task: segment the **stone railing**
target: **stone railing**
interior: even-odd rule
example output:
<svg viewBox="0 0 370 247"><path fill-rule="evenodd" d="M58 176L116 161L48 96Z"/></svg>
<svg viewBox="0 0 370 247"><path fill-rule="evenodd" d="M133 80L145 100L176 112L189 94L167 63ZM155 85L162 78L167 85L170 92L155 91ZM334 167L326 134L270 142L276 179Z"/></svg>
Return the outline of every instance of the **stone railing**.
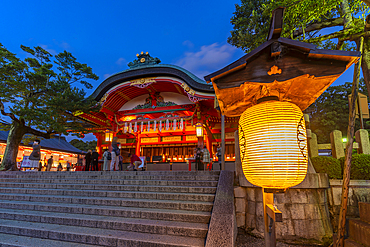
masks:
<svg viewBox="0 0 370 247"><path fill-rule="evenodd" d="M342 132L338 130L335 130L330 133L330 137L331 143L325 144L318 144L316 134L312 133L313 132L308 132L308 143L309 153L310 157L315 157L319 156L319 150L326 150L330 149L332 152L332 157L339 159L340 158L345 156L345 152L346 144L342 140ZM357 142L354 142L353 147L355 149L357 149L357 153L370 154L370 150L369 137L368 130L361 129L355 132L355 138Z"/></svg>

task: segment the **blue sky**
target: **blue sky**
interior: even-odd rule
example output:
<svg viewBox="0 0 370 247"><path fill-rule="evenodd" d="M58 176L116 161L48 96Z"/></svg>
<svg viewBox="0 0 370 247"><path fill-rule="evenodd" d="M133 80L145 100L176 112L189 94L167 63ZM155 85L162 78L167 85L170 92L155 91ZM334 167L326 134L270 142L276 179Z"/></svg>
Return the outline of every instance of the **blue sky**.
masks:
<svg viewBox="0 0 370 247"><path fill-rule="evenodd" d="M70 52L81 62L91 66L100 79L92 82L94 89L88 90L88 96L108 76L128 68L127 63L134 60L140 51L149 52L151 56L160 58L162 63L179 65L201 78L206 75L219 69L244 55L243 51L226 43L232 27L230 20L235 10L235 4L241 0L233 0L163 1L133 0L129 1L109 0L102 1L68 0L61 1L21 0L2 0L0 11L0 41L7 49L21 57L25 56L19 48L21 44L28 46L41 46L54 55L65 50ZM335 84L341 84L352 79L353 66Z"/></svg>

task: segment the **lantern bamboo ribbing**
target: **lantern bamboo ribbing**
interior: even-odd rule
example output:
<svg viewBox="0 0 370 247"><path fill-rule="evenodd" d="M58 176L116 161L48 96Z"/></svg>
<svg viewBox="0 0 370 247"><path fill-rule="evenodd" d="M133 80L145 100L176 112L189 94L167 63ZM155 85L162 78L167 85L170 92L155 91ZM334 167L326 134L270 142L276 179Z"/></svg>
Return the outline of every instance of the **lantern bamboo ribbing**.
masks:
<svg viewBox="0 0 370 247"><path fill-rule="evenodd" d="M288 102L272 101L268 101L256 105L247 109L242 115L239 122L239 138L243 172L248 181L255 185L265 188L278 189L285 189L296 185L302 182L306 175L308 158L307 149L307 141L305 123L301 110L295 105Z"/></svg>

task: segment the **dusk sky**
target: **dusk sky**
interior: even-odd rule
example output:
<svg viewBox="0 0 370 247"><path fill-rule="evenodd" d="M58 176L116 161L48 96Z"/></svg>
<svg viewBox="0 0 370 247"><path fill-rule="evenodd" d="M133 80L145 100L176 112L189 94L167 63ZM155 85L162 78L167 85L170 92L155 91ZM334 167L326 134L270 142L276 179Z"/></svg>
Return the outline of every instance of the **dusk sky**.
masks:
<svg viewBox="0 0 370 247"><path fill-rule="evenodd" d="M21 1L3 0L0 10L0 41L6 48L20 57L25 56L20 48L21 44L27 46L41 46L54 55L65 50L72 53L79 62L88 64L99 77L99 81L92 81L94 88L86 93L90 95L102 81L111 75L128 68L127 63L135 59L138 52L147 52L154 57L158 57L164 64L173 64L183 67L201 78L206 75L219 69L244 55L243 51L228 44L227 39L232 29L230 20L235 10L235 3L240 4L240 0L159 1L136 0L126 1L111 0L99 1L87 1L77 0L51 1L25 0ZM352 80L353 67L336 81L336 85Z"/></svg>

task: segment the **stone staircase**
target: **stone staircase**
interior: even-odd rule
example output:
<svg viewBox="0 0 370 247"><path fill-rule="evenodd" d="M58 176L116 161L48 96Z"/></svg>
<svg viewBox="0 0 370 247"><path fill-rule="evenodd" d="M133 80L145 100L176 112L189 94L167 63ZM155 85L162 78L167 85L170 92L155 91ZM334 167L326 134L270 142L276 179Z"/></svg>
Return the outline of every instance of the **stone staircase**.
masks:
<svg viewBox="0 0 370 247"><path fill-rule="evenodd" d="M359 202L359 205L360 219L350 219L349 222L349 238L345 240L344 245L346 247L370 247L370 203Z"/></svg>
<svg viewBox="0 0 370 247"><path fill-rule="evenodd" d="M204 246L220 172L215 171L209 172L128 172L0 172L0 246L123 246Z"/></svg>

